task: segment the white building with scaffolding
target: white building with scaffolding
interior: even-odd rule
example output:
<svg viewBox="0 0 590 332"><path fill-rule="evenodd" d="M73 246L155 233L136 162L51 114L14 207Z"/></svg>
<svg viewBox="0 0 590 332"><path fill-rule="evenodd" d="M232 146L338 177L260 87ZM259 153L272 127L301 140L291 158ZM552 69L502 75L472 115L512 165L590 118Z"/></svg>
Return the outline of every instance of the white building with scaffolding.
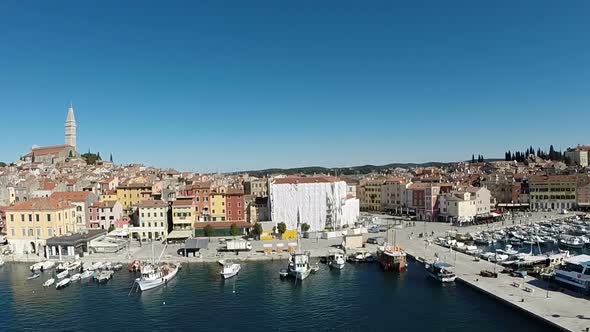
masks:
<svg viewBox="0 0 590 332"><path fill-rule="evenodd" d="M272 221L276 224L284 222L289 230L298 230L298 224L307 223L310 227L309 231L314 232L322 231L326 229L341 229L346 226L352 226L358 219L360 206L358 199L347 194L347 183L334 177L322 176L318 177L288 177L271 179L269 196Z"/></svg>

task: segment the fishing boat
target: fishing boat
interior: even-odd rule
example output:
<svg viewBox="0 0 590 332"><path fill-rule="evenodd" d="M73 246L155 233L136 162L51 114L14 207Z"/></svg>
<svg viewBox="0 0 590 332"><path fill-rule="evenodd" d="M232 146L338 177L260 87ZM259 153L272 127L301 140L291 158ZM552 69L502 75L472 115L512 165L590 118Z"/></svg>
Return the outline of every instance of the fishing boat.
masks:
<svg viewBox="0 0 590 332"><path fill-rule="evenodd" d="M89 270L88 270L84 271L84 272L80 274L80 278L81 280L86 279L90 277L92 277L94 272Z"/></svg>
<svg viewBox="0 0 590 332"><path fill-rule="evenodd" d="M45 287L48 287L54 284L55 283L55 279L53 278L51 278L49 279L43 283L44 288Z"/></svg>
<svg viewBox="0 0 590 332"><path fill-rule="evenodd" d="M574 249L582 249L584 246L584 242L582 241L577 237L564 237L559 240L559 246L562 247Z"/></svg>
<svg viewBox="0 0 590 332"><path fill-rule="evenodd" d="M344 257L344 252L341 250L333 250L329 252L328 261L328 266L331 268L340 270L344 268L346 261Z"/></svg>
<svg viewBox="0 0 590 332"><path fill-rule="evenodd" d="M289 263L287 268L289 275L293 276L298 280L303 280L307 278L311 274L312 270L309 263L309 255L306 253L293 253L289 259Z"/></svg>
<svg viewBox="0 0 590 332"><path fill-rule="evenodd" d="M384 270L401 271L405 270L407 266L406 257L406 253L402 248L397 246L392 246L387 244L382 247L379 247L377 253L379 262L381 266Z"/></svg>
<svg viewBox="0 0 590 332"><path fill-rule="evenodd" d="M56 284L56 289L61 289L66 287L70 284L71 280L70 278L66 278L60 281Z"/></svg>
<svg viewBox="0 0 590 332"><path fill-rule="evenodd" d="M69 275L69 271L65 270L66 271L63 271L57 274L57 278L60 279L62 279L68 276Z"/></svg>
<svg viewBox="0 0 590 332"><path fill-rule="evenodd" d="M429 276L442 283L454 282L456 278L456 275L452 269L452 265L444 262L436 261L431 264L425 264L426 271Z"/></svg>
<svg viewBox="0 0 590 332"><path fill-rule="evenodd" d="M35 273L33 274L28 277L27 276L27 280L32 280L37 278L41 276L41 274L39 273Z"/></svg>
<svg viewBox="0 0 590 332"><path fill-rule="evenodd" d="M164 285L168 285L166 284L175 277L179 269L178 265L170 263L153 263L155 264L146 264L141 267L141 276L135 280L134 286L137 285L141 291L145 291L151 289ZM159 262L166 249L167 245L166 243L158 259ZM152 244L152 255L153 253L153 242Z"/></svg>
<svg viewBox="0 0 590 332"><path fill-rule="evenodd" d="M77 281L81 279L81 274L79 273L74 274L71 278L71 281Z"/></svg>
<svg viewBox="0 0 590 332"><path fill-rule="evenodd" d="M241 269L241 265L236 263L231 262L226 260L222 266L222 271L221 269L220 273L224 279L228 279L237 275Z"/></svg>

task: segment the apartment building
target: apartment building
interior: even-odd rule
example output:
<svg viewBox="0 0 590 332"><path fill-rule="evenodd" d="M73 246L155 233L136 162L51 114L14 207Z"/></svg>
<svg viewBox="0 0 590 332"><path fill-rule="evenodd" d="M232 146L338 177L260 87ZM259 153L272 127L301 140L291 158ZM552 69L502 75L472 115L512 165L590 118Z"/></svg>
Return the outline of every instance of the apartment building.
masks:
<svg viewBox="0 0 590 332"><path fill-rule="evenodd" d="M577 196L576 192L577 186L577 177L572 175L537 175L529 178L531 208L537 210L550 210L571 209L575 207L577 203Z"/></svg>

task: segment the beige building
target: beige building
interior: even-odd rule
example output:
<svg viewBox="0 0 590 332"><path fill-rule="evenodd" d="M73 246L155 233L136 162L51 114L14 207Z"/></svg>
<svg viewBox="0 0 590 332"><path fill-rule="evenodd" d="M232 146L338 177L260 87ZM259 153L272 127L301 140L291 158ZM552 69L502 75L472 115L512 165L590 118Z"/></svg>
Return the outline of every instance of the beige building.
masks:
<svg viewBox="0 0 590 332"><path fill-rule="evenodd" d="M139 227L133 227L130 231L137 234L137 236L142 240L162 240L166 239L168 232L167 216L168 214L168 203L160 200L155 200L153 201L144 201L139 203L138 207ZM182 209L179 205L176 210L177 213L182 213L183 207ZM180 220L179 216L176 220Z"/></svg>
<svg viewBox="0 0 590 332"><path fill-rule="evenodd" d="M252 195L258 197L264 197L268 196L268 181L266 178L258 179L254 179L254 178L244 182L244 193L247 195Z"/></svg>
<svg viewBox="0 0 590 332"><path fill-rule="evenodd" d="M359 184L362 188L361 191L360 202L360 206L361 210L372 211L382 211L382 187L385 181L383 180L367 180Z"/></svg>
<svg viewBox="0 0 590 332"><path fill-rule="evenodd" d="M402 209L407 208L407 190L411 183L402 178L393 178L386 180L382 187L381 197L382 203L382 209L389 211L394 211L402 213Z"/></svg>
<svg viewBox="0 0 590 332"><path fill-rule="evenodd" d="M570 162L570 165L575 165L583 167L588 167L589 163L589 156L590 146L578 146L572 149L568 149L565 153L566 158L568 158Z"/></svg>
<svg viewBox="0 0 590 332"><path fill-rule="evenodd" d="M532 176L529 181L530 193L530 200L531 208L535 210L551 210L570 209L575 207L577 202L576 196L577 182L577 177L570 175L558 175L550 176L544 175L542 176Z"/></svg>
<svg viewBox="0 0 590 332"><path fill-rule="evenodd" d="M76 219L76 207L68 202L49 198L37 198L13 206L6 209L6 219L7 239L12 246L15 253L42 253L47 239L56 236L77 232Z"/></svg>

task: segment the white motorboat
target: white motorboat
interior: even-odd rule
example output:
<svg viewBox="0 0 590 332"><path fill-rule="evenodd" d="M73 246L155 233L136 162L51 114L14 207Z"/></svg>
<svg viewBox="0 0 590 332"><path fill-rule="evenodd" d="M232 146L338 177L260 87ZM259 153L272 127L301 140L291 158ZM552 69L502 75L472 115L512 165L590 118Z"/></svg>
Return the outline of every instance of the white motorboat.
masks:
<svg viewBox="0 0 590 332"><path fill-rule="evenodd" d="M0 267L4 266L5 262L4 260L0 258Z"/></svg>
<svg viewBox="0 0 590 332"><path fill-rule="evenodd" d="M51 278L49 279L43 283L44 288L45 287L48 287L54 284L55 283L55 279L53 278Z"/></svg>
<svg viewBox="0 0 590 332"><path fill-rule="evenodd" d="M114 272L108 270L105 270L101 271L96 271L94 272L94 276L95 280L99 283L105 283L113 277Z"/></svg>
<svg viewBox="0 0 590 332"><path fill-rule="evenodd" d="M55 267L55 262L53 261L49 261L49 260L42 263L42 270L45 271L51 270L51 269Z"/></svg>
<svg viewBox="0 0 590 332"><path fill-rule="evenodd" d="M576 237L565 237L559 240L559 246L569 248L577 249L581 249L584 247L584 243L580 238Z"/></svg>
<svg viewBox="0 0 590 332"><path fill-rule="evenodd" d="M425 268L429 276L443 283L447 283L455 281L457 275L454 273L450 264L443 262L436 261L431 264L425 264Z"/></svg>
<svg viewBox="0 0 590 332"><path fill-rule="evenodd" d="M81 279L81 274L79 273L74 274L71 278L71 281L77 281Z"/></svg>
<svg viewBox="0 0 590 332"><path fill-rule="evenodd" d="M64 262L63 262L59 264L58 264L56 268L56 272L58 272L58 273L63 271L67 271L67 269L68 263Z"/></svg>
<svg viewBox="0 0 590 332"><path fill-rule="evenodd" d="M93 276L94 272L92 271L87 270L85 271L84 272L80 274L80 278L81 280L89 278Z"/></svg>
<svg viewBox="0 0 590 332"><path fill-rule="evenodd" d="M92 265L92 270L97 270L102 268L103 264L102 262L97 262Z"/></svg>
<svg viewBox="0 0 590 332"><path fill-rule="evenodd" d="M35 273L30 276L26 278L28 279L26 280L30 280L35 279L41 276L41 274L39 273Z"/></svg>
<svg viewBox="0 0 590 332"><path fill-rule="evenodd" d="M135 282L139 287L141 291L144 291L158 287L166 284L175 277L178 271L178 266L174 264L153 265L149 264L143 266L141 270L141 277L137 278Z"/></svg>
<svg viewBox="0 0 590 332"><path fill-rule="evenodd" d="M69 275L69 271L68 270L64 270L66 271L63 271L57 274L57 278L60 279L62 279L68 276Z"/></svg>
<svg viewBox="0 0 590 332"><path fill-rule="evenodd" d="M289 264L287 269L289 274L299 280L304 280L310 275L312 270L309 264L309 255L306 253L303 254L299 253L295 253L290 256L289 260Z"/></svg>
<svg viewBox="0 0 590 332"><path fill-rule="evenodd" d="M81 266L81 262L79 261L74 261L76 262L72 262L69 264L67 266L68 271L72 271L79 270L80 266Z"/></svg>
<svg viewBox="0 0 590 332"><path fill-rule="evenodd" d="M56 289L59 289L67 287L70 284L71 280L70 278L66 278L60 281L56 284Z"/></svg>
<svg viewBox="0 0 590 332"><path fill-rule="evenodd" d="M231 261L225 261L220 272L224 279L228 279L237 275L241 269L241 265L236 263L232 263Z"/></svg>
<svg viewBox="0 0 590 332"><path fill-rule="evenodd" d="M555 271L555 280L561 283L566 284L584 293L590 293L590 255L578 255L565 259L563 265L556 266Z"/></svg>
<svg viewBox="0 0 590 332"><path fill-rule="evenodd" d="M345 257L343 252L340 250L335 250L331 251L328 257L328 265L331 269L332 268L340 270L343 269L346 263Z"/></svg>
<svg viewBox="0 0 590 332"><path fill-rule="evenodd" d="M82 264L82 270L85 271L93 270L93 264L89 262L86 262Z"/></svg>

